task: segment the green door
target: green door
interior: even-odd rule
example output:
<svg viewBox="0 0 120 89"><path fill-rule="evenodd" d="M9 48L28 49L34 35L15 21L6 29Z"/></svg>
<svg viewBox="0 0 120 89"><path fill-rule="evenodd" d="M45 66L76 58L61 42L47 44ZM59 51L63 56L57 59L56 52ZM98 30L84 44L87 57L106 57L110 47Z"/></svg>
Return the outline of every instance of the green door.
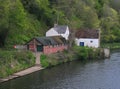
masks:
<svg viewBox="0 0 120 89"><path fill-rule="evenodd" d="M41 45L37 45L37 51L39 52L43 52L43 46Z"/></svg>

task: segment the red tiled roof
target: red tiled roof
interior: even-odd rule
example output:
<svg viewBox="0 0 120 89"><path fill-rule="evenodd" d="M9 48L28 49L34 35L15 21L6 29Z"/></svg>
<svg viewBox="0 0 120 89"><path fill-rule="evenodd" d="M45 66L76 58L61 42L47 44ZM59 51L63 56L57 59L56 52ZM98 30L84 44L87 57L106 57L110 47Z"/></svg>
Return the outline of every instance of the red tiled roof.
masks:
<svg viewBox="0 0 120 89"><path fill-rule="evenodd" d="M80 30L75 33L75 37L78 38L99 38L99 30L86 29L82 29Z"/></svg>

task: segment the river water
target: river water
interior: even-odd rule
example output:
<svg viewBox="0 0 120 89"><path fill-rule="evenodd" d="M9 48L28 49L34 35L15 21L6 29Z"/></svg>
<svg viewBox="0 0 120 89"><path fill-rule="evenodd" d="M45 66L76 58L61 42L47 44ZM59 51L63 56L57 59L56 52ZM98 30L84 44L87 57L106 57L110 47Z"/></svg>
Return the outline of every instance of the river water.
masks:
<svg viewBox="0 0 120 89"><path fill-rule="evenodd" d="M0 84L0 89L120 89L120 50L116 50L111 53L111 57L112 58L103 60L103 59L95 61L91 61L86 63L83 63L79 61L76 61L59 65L58 66L47 69L30 74L26 76L11 80L7 82L3 83Z"/></svg>

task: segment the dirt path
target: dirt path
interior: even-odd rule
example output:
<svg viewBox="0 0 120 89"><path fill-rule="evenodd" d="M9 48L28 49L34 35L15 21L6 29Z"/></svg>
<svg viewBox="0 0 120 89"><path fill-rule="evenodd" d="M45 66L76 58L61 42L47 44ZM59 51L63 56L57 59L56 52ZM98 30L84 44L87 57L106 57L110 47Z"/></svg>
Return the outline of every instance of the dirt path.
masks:
<svg viewBox="0 0 120 89"><path fill-rule="evenodd" d="M41 53L38 52L33 54L36 56L36 60L35 64L41 66L40 63L40 57Z"/></svg>

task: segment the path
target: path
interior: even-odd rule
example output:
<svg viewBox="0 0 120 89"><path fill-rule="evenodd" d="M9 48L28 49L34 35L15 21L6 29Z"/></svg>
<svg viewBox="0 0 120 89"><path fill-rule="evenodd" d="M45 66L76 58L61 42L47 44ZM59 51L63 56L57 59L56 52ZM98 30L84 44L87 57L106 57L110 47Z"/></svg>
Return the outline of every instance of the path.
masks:
<svg viewBox="0 0 120 89"><path fill-rule="evenodd" d="M37 57L36 58L35 66L29 68L19 72L15 73L14 74L7 77L8 78L0 79L0 82L3 82L16 78L29 74L43 69L40 64L40 57L41 53L35 53L33 54Z"/></svg>
<svg viewBox="0 0 120 89"><path fill-rule="evenodd" d="M36 60L35 64L39 66L41 66L40 63L40 57L41 53L37 52L33 54L36 56Z"/></svg>

